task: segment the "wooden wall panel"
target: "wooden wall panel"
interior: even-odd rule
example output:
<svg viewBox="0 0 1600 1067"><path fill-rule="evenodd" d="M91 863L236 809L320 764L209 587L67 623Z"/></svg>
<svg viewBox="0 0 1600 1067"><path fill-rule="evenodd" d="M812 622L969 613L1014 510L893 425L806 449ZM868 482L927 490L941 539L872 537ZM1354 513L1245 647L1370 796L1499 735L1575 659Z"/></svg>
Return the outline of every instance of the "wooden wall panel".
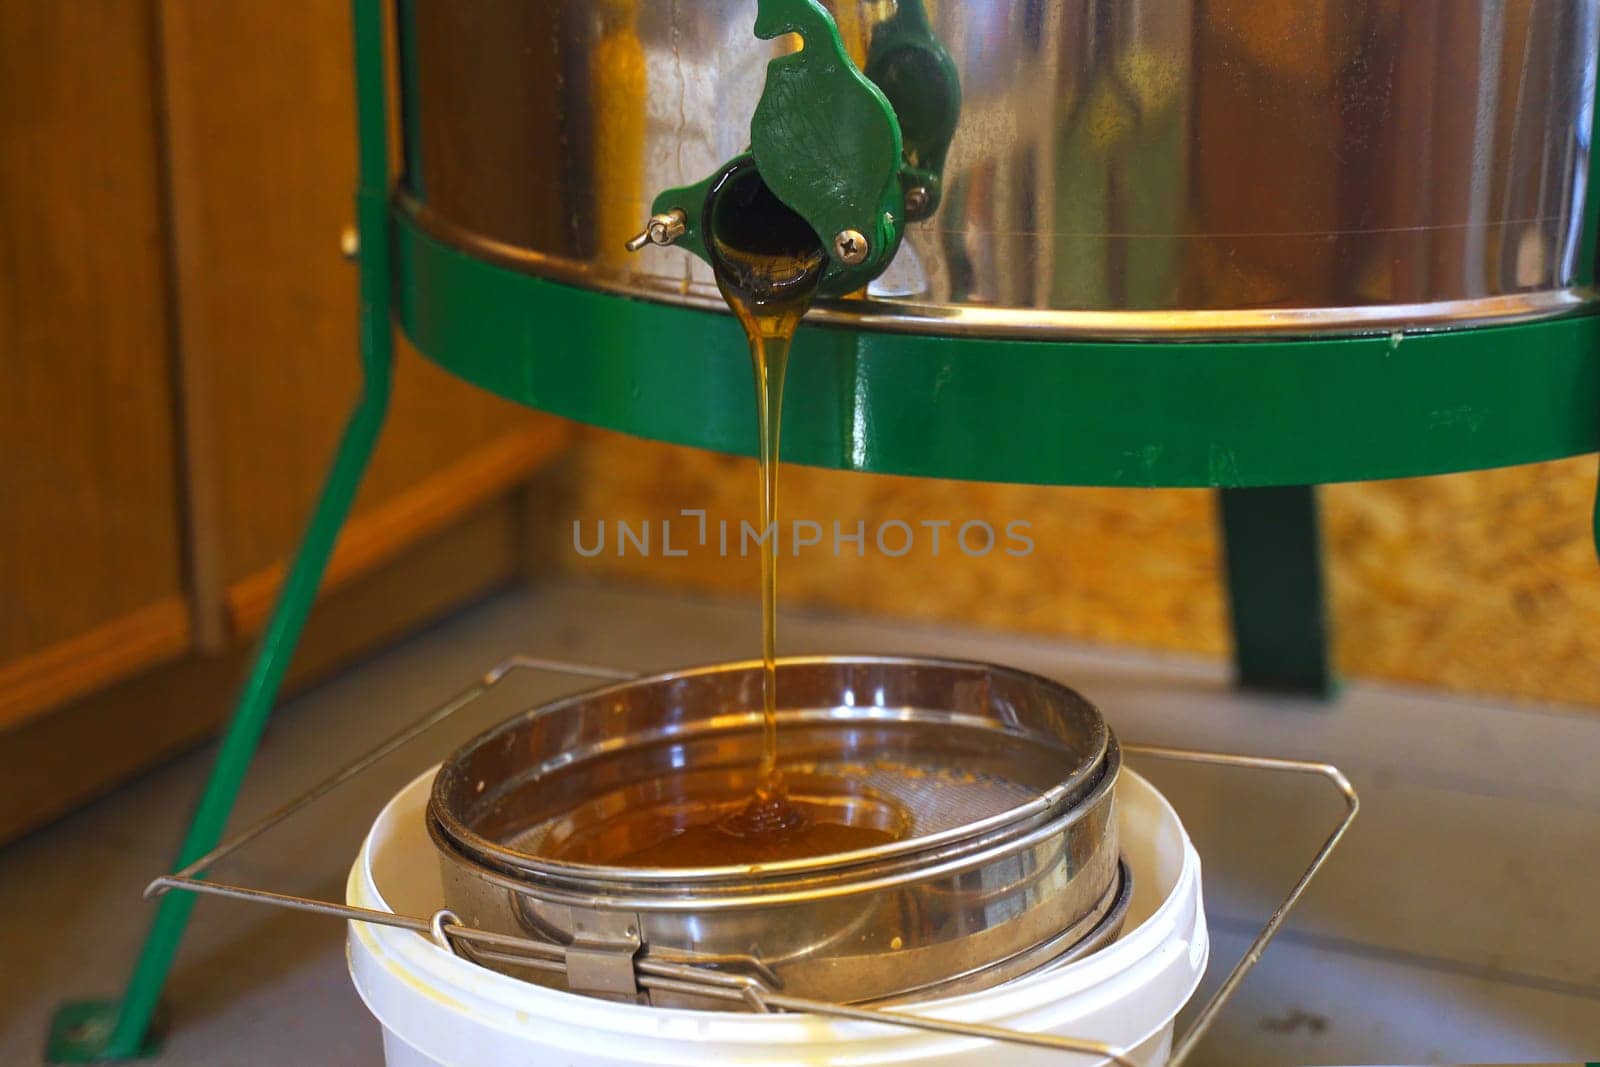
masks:
<svg viewBox="0 0 1600 1067"><path fill-rule="evenodd" d="M1384 679L1474 694L1600 706L1600 573L1589 525L1597 475L1594 456L1558 462L1451 476L1326 487L1322 492L1337 666L1345 676ZM834 556L827 545L781 559L781 602L966 624L1221 656L1229 650L1213 494L1204 491L1076 489L986 485L841 473L785 466L780 481L780 516L792 519L886 522L1030 519L1037 549L1030 557L967 558L946 548L936 559L925 536L905 558ZM728 558L694 543L694 520L675 519L673 548L689 554L668 558L661 551L659 523L686 508L705 508L712 520L755 521L756 476L753 462L591 431L573 460L571 486L549 551L572 573L611 580L644 581L753 599L758 591L755 558ZM652 555L617 554L616 520L655 527ZM588 549L601 519L613 524L604 554L584 559L573 547L571 523L581 521Z"/></svg>
<svg viewBox="0 0 1600 1067"><path fill-rule="evenodd" d="M779 521L811 520L824 528L822 543L795 555L787 542L778 567L781 603L1057 634L1086 640L1220 654L1227 648L1213 493L1197 490L1068 489L856 474L785 465L780 475ZM564 508L553 551L569 571L588 577L647 581L751 598L758 590L757 556L739 556L738 523L756 524L757 481L755 461L642 441L612 433L589 430L573 460L571 500ZM987 521L999 533L1011 520L1027 520L1035 547L1029 556L1006 556L1002 541L986 556L967 555L951 544L960 524ZM916 535L910 552L893 559L873 546L875 529L888 522L905 522ZM615 522L654 526L651 555L618 551ZM597 521L606 520L610 533L604 553L586 559L574 549L571 522L581 520L585 550L594 548ZM847 542L836 557L831 539L835 519L847 534L864 522L868 539L863 556ZM705 509L713 525L706 548L697 545L695 520L678 517L680 509ZM673 518L672 548L686 555L666 557L661 548L659 522ZM730 522L730 555L722 556L715 522ZM926 522L946 522L937 555ZM899 552L904 532L884 530L888 551ZM759 653L759 633L752 629L750 655ZM980 549L978 528L970 544Z"/></svg>
<svg viewBox="0 0 1600 1067"><path fill-rule="evenodd" d="M41 822L99 795L152 764L207 737L230 710L253 646L246 642L219 656L193 658L134 677L0 735L0 845ZM521 501L512 495L460 516L455 524L416 543L405 559L372 569L319 602L286 682L288 692L306 685L354 657L382 646L458 603L499 585L518 569L523 551Z"/></svg>
<svg viewBox="0 0 1600 1067"><path fill-rule="evenodd" d="M154 39L151 5L135 0L74 0L70 3L12 2L0 4L0 686L0 726L185 649L189 625L182 587L157 117L153 72Z"/></svg>
<svg viewBox="0 0 1600 1067"><path fill-rule="evenodd" d="M339 255L340 232L351 221L356 152L348 2L317 0L290 4L219 4L197 0L163 0L161 11L176 202L180 205L179 278L185 359L206 395L207 424L197 429L213 451L219 567L230 592L281 563L297 543L359 385L355 268ZM527 426L533 416L447 376L402 344L391 418L357 505L358 517L431 476L442 476L473 452Z"/></svg>
<svg viewBox="0 0 1600 1067"><path fill-rule="evenodd" d="M1600 706L1600 575L1591 520L1596 484L1596 459L1591 457L1451 476L1328 487L1323 494L1338 661L1348 673L1471 693Z"/></svg>
<svg viewBox="0 0 1600 1067"><path fill-rule="evenodd" d="M355 139L348 3L336 0L280 5L180 0L19 0L0 4L0 399L0 839L39 822L201 736L228 710L359 388L356 269L340 255L341 234L353 215ZM565 448L569 429L457 382L402 347L390 419L372 471L335 551L291 677L323 671L526 569L525 483Z"/></svg>

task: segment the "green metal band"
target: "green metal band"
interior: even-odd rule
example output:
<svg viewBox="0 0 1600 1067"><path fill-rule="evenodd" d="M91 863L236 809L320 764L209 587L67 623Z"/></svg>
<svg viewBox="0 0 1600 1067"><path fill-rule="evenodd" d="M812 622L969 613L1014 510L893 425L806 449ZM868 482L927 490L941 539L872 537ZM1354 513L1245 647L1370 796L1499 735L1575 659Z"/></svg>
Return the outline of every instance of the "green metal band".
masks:
<svg viewBox="0 0 1600 1067"><path fill-rule="evenodd" d="M1527 324L1391 337L1194 343L1059 343L919 336L802 327L789 372L784 460L823 467L988 481L1120 486L1230 487L1309 484L1431 474L1525 463L1596 451L1600 440L1600 317L1578 316ZM468 256L423 233L402 213L395 213L396 307L401 326L426 356L453 373L513 401L569 418L653 439L752 455L757 441L747 354L731 316L615 297L544 280Z"/></svg>

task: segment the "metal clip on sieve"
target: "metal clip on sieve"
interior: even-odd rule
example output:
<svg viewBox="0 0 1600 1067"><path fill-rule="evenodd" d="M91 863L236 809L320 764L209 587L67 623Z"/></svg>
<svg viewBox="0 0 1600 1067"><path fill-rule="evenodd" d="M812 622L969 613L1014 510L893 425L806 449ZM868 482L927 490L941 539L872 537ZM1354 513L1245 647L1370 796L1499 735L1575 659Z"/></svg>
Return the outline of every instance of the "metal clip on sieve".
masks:
<svg viewBox="0 0 1600 1067"><path fill-rule="evenodd" d="M1132 1067L1124 1052L1099 1042L945 1020L877 1007L861 1007L787 995L776 989L759 961L654 959L639 950L637 928L597 929L580 944L568 946L468 927L443 908L431 916L409 916L203 879L211 867L471 704L515 671L541 671L615 682L639 678L638 672L529 657L513 657L488 672L481 680L186 867L150 882L144 897L153 899L175 889L342 919L409 930L476 961L505 963L578 978L626 994L646 990L692 994L762 1011L800 1012L1094 1056ZM1307 774L1327 779L1345 802L1345 812L1246 951L1174 1045L1170 1064L1181 1067L1283 924L1288 915L1341 840L1359 810L1358 796L1344 775L1331 764L1124 743L1125 754L1220 767ZM733 973L723 967L742 962L749 973Z"/></svg>
<svg viewBox="0 0 1600 1067"><path fill-rule="evenodd" d="M638 917L596 913L589 916L575 917L573 941L565 948L565 963L568 982L575 991L632 996L639 992L635 959L642 946Z"/></svg>

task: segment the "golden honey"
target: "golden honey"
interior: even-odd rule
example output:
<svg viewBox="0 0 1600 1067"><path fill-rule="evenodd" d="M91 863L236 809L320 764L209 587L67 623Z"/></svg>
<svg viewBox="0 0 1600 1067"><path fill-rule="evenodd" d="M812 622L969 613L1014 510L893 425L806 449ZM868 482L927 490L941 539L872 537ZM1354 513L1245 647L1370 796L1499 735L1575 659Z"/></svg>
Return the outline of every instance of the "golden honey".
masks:
<svg viewBox="0 0 1600 1067"><path fill-rule="evenodd" d="M807 813L787 800L777 762L776 621L778 535L777 498L783 393L791 343L797 326L814 298L827 262L825 252L810 226L773 194L752 166L731 170L709 193L706 224L707 248L719 289L744 330L752 361L758 425L760 496L763 693L763 737L762 760L756 793L742 808L725 816L718 824L728 838L753 851L762 839L790 838L806 832Z"/></svg>
<svg viewBox="0 0 1600 1067"><path fill-rule="evenodd" d="M743 776L730 776L708 796L701 781L695 795L634 807L590 821L581 818L565 837L548 849L553 858L570 863L641 868L685 868L757 865L863 850L902 838L907 819L897 805L852 799L844 783L809 785L803 792L786 790L780 798L752 799L748 782Z"/></svg>

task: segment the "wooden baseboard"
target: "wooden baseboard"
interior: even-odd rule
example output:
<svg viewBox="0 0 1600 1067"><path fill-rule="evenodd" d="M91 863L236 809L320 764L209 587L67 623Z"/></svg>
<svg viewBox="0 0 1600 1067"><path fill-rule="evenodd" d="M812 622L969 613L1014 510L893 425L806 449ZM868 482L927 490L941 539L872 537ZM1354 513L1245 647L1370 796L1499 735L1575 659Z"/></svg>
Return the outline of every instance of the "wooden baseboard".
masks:
<svg viewBox="0 0 1600 1067"><path fill-rule="evenodd" d="M459 520L460 516L499 498L524 483L566 449L572 435L569 425L552 420L542 420L476 451L352 520L339 538L320 593L323 598L388 565ZM86 632L0 666L0 732L22 726L35 717L184 656L195 641L191 607L182 596L170 596ZM229 637L236 646L260 630L271 610L287 567L280 563L234 583L225 592L225 612Z"/></svg>
<svg viewBox="0 0 1600 1067"><path fill-rule="evenodd" d="M479 506L527 480L564 451L571 439L571 427L566 423L542 419L522 431L508 435L476 451L386 501L352 518L341 532L325 574L320 595L325 596L401 555L411 546L444 528L463 512ZM265 624L286 574L287 562L279 562L229 585L224 596L229 630L236 639L253 635Z"/></svg>
<svg viewBox="0 0 1600 1067"><path fill-rule="evenodd" d="M191 656L130 678L0 733L0 844L109 790L139 772L210 735L230 712L251 651L239 646L220 656ZM388 563L348 581L317 604L293 662L287 683L289 690L306 685L359 654L382 646L460 603L520 577L525 553L520 492L492 501L404 551Z"/></svg>
<svg viewBox="0 0 1600 1067"><path fill-rule="evenodd" d="M182 597L172 596L0 667L0 730L11 728L57 706L183 655L192 640L189 607Z"/></svg>

